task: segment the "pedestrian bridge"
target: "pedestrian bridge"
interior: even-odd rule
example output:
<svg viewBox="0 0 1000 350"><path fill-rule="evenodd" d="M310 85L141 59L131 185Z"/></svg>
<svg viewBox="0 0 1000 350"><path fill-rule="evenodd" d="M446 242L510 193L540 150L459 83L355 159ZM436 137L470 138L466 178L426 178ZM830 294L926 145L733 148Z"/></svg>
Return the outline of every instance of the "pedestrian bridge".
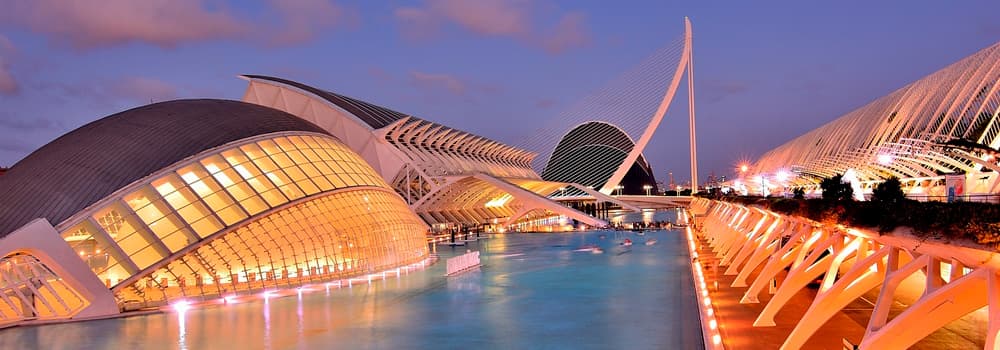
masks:
<svg viewBox="0 0 1000 350"><path fill-rule="evenodd" d="M640 195L603 195L598 193L599 197L589 195L579 196L561 196L551 197L549 198L560 202L573 201L608 201L616 204L627 210L654 209L685 208L690 206L693 197L689 196L666 196L652 195L648 196Z"/></svg>

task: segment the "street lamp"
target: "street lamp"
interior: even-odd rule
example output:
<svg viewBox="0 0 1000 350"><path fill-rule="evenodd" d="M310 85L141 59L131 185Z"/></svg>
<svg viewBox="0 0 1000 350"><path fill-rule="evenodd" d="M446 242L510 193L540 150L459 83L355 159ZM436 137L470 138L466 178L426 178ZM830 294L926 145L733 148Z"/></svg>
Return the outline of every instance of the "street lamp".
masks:
<svg viewBox="0 0 1000 350"><path fill-rule="evenodd" d="M619 197L622 193L623 187L622 185L618 185L615 188L618 192Z"/></svg>
<svg viewBox="0 0 1000 350"><path fill-rule="evenodd" d="M646 192L646 196L650 196L650 191L652 187L653 186L648 185L644 185L643 188L644 188Z"/></svg>

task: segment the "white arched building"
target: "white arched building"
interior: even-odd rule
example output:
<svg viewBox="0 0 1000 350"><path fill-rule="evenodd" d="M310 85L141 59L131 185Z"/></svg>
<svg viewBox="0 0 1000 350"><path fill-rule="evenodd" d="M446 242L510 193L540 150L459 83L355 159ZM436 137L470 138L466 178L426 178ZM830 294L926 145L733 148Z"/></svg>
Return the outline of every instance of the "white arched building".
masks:
<svg viewBox="0 0 1000 350"><path fill-rule="evenodd" d="M607 196L581 185L543 180L529 165L537 154L469 133L405 114L366 102L285 79L256 75L243 75L249 84L242 100L285 111L316 124L343 141L362 156L409 204L411 208L429 224L512 224L523 220L561 215L591 226L605 226L606 222L555 202L545 197L567 187L577 188L603 201L616 201Z"/></svg>
<svg viewBox="0 0 1000 350"><path fill-rule="evenodd" d="M792 140L766 153L748 169L745 184L758 192L761 182L776 187L803 187L815 191L821 179L854 170L867 193L874 184L892 176L902 179L906 190L912 196L926 196L942 198L948 194L948 187L963 189L964 194L993 194L1000 190L1000 168L997 164L997 149L1000 145L1000 83L1000 43L997 43L855 110L837 119Z"/></svg>

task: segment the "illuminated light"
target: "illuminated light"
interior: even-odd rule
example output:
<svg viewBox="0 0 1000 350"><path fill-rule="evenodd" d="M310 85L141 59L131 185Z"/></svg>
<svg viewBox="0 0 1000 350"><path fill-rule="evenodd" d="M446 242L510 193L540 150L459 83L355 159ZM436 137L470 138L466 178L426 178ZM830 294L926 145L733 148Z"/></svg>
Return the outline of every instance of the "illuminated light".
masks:
<svg viewBox="0 0 1000 350"><path fill-rule="evenodd" d="M182 179L183 179L190 184L198 180L199 179L197 175L190 171L189 171L182 174L181 175Z"/></svg>
<svg viewBox="0 0 1000 350"><path fill-rule="evenodd" d="M505 194L501 196L493 199L487 202L484 206L488 208L502 207L509 201L514 198L509 194Z"/></svg>
<svg viewBox="0 0 1000 350"><path fill-rule="evenodd" d="M714 313L714 309L710 308L706 310L706 312L708 316L712 316Z"/></svg>
<svg viewBox="0 0 1000 350"><path fill-rule="evenodd" d="M884 165L888 165L892 163L894 159L895 158L891 155L887 154L880 154L876 157L878 163Z"/></svg>
<svg viewBox="0 0 1000 350"><path fill-rule="evenodd" d="M225 296L223 299L223 303L227 304L231 304L235 302L237 297L229 295L231 296Z"/></svg>
<svg viewBox="0 0 1000 350"><path fill-rule="evenodd" d="M703 300L703 302L706 307L711 305L711 301L710 298L706 297Z"/></svg>
<svg viewBox="0 0 1000 350"><path fill-rule="evenodd" d="M712 339L714 344L717 345L719 345L721 342L721 336L717 334L715 335L714 335Z"/></svg>
<svg viewBox="0 0 1000 350"><path fill-rule="evenodd" d="M789 175L786 171L782 170L776 174L777 179L782 182L786 181L789 179Z"/></svg>
<svg viewBox="0 0 1000 350"><path fill-rule="evenodd" d="M708 291L703 289L702 291L702 295L705 297L708 297Z"/></svg>
<svg viewBox="0 0 1000 350"><path fill-rule="evenodd" d="M206 164L205 167L210 173L216 173L220 171L220 168L216 165L213 163L208 163L210 164Z"/></svg>
<svg viewBox="0 0 1000 350"><path fill-rule="evenodd" d="M274 291L266 291L261 294L261 296L266 300L270 298L270 297L274 295Z"/></svg>
<svg viewBox="0 0 1000 350"><path fill-rule="evenodd" d="M185 312L191 308L191 304L189 302L185 300L181 300L172 304L172 308L177 312L181 313Z"/></svg>
<svg viewBox="0 0 1000 350"><path fill-rule="evenodd" d="M748 171L748 166L746 165L741 165L740 167L740 171L745 173L746 172Z"/></svg>
<svg viewBox="0 0 1000 350"><path fill-rule="evenodd" d="M709 321L709 325L710 329L715 330L717 327L717 321L714 319L713 319Z"/></svg>
<svg viewBox="0 0 1000 350"><path fill-rule="evenodd" d="M251 173L242 165L237 165L233 168L245 179L249 179L253 177Z"/></svg>
<svg viewBox="0 0 1000 350"><path fill-rule="evenodd" d="M79 254L80 256L84 256L86 254L82 251L80 251Z"/></svg>

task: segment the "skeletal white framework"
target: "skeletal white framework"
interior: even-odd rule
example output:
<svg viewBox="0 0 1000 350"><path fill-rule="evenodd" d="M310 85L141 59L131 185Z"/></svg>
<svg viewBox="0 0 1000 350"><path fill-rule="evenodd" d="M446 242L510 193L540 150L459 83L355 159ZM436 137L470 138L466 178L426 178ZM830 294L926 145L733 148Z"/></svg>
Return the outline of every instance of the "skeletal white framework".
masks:
<svg viewBox="0 0 1000 350"><path fill-rule="evenodd" d="M996 150L1000 144L1000 123L997 119L1000 108L1000 43L997 43L796 138L764 154L751 168L750 173L770 178L782 174L795 175L778 181L787 186L815 188L820 180L853 169L868 190L872 184L893 176L902 179L910 192L941 194L941 188L934 188L933 180L947 174L966 174L966 191L970 193L996 193L999 185ZM765 181L747 181L747 185L753 187Z"/></svg>
<svg viewBox="0 0 1000 350"><path fill-rule="evenodd" d="M242 100L288 112L316 124L342 140L365 159L409 204L411 208L429 224L496 224L507 225L529 218L562 215L590 226L606 226L606 222L546 198L550 194L567 187L583 188L576 184L543 181L530 167L534 153L452 128L284 79L248 75L242 77L250 83ZM602 201L621 202L594 191L588 191Z"/></svg>
<svg viewBox="0 0 1000 350"><path fill-rule="evenodd" d="M731 288L745 288L740 304L767 302L754 323L754 327L776 327L775 317L799 291L816 279L823 279L818 292L801 318L793 326L781 349L800 349L832 317L864 294L877 288L879 292L860 345L862 349L902 349L910 347L935 331L972 312L986 312L987 316L985 350L1000 347L1000 263L995 252L917 238L900 229L890 235L840 226L826 225L806 219L726 202L695 198L690 208L696 219L698 230L719 257L725 275L736 275ZM905 310L890 318L890 306L900 298L907 298Z"/></svg>

